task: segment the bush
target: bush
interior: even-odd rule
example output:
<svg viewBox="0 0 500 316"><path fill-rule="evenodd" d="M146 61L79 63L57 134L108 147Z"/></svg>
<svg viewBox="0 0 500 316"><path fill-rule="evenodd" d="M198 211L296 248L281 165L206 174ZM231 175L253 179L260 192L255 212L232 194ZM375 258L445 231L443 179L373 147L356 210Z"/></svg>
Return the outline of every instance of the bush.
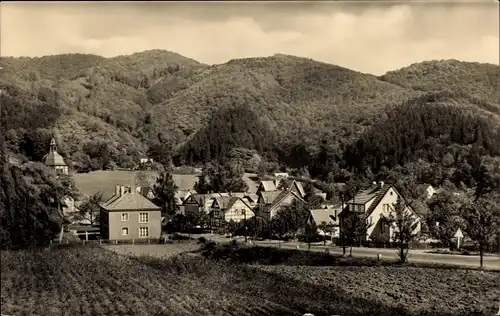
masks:
<svg viewBox="0 0 500 316"><path fill-rule="evenodd" d="M205 244L207 243L207 241L205 237L199 237L198 239L198 243Z"/></svg>

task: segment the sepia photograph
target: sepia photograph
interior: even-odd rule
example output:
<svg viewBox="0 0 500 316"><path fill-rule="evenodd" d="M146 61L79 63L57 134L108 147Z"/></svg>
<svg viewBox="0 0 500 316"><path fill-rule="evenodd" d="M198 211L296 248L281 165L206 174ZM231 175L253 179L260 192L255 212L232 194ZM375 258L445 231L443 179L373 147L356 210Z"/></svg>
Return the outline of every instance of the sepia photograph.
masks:
<svg viewBox="0 0 500 316"><path fill-rule="evenodd" d="M500 316L500 2L495 0L319 1L1 1L0 8L0 262L1 316Z"/></svg>

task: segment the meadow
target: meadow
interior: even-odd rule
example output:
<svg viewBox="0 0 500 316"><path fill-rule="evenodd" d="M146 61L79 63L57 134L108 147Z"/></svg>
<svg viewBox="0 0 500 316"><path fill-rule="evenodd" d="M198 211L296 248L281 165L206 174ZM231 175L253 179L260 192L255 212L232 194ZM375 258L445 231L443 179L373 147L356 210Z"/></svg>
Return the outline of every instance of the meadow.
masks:
<svg viewBox="0 0 500 316"><path fill-rule="evenodd" d="M14 315L244 315L300 315L309 312L319 315L436 315L492 315L498 310L500 273L473 270L365 265L336 265L334 261L316 260L298 252L281 250L259 250L253 255L282 257L278 252L287 252L286 265L278 260L269 263L264 257L249 264L230 259L241 255L237 249L228 258L214 257L215 251L196 252L185 255L180 252L193 250L194 246L183 243L166 245L140 245L118 246L109 252L113 246L101 247L92 245L59 247L41 251L1 252L1 314Z"/></svg>
<svg viewBox="0 0 500 316"><path fill-rule="evenodd" d="M84 196L89 196L99 191L102 192L105 198L110 197L113 195L116 185L130 185L135 182L135 180L139 172L137 171L131 171L117 170L115 171L95 171L87 173L78 173L73 175L76 186L82 194ZM196 174L174 174L172 176L179 190L193 190L193 188L198 179ZM248 192L255 193L257 189L256 183L249 178L253 174L246 174L243 178L249 187ZM154 183L158 174L156 171L144 171L148 178L149 183Z"/></svg>

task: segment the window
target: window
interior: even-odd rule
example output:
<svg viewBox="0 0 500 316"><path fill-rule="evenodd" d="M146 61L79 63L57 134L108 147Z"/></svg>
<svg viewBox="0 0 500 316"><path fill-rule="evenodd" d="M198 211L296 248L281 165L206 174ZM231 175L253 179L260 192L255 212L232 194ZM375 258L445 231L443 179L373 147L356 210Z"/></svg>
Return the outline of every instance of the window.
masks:
<svg viewBox="0 0 500 316"><path fill-rule="evenodd" d="M148 237L149 235L149 231L148 227L140 227L139 230L139 237Z"/></svg>
<svg viewBox="0 0 500 316"><path fill-rule="evenodd" d="M216 218L220 216L220 214L219 210L215 210L214 213L214 217L216 217Z"/></svg>
<svg viewBox="0 0 500 316"><path fill-rule="evenodd" d="M125 236L129 234L128 227L122 227L122 236Z"/></svg>
<svg viewBox="0 0 500 316"><path fill-rule="evenodd" d="M147 213L139 213L139 223L148 223L149 221L149 214Z"/></svg>
<svg viewBox="0 0 500 316"><path fill-rule="evenodd" d="M383 211L385 212L389 212L389 204L383 204Z"/></svg>
<svg viewBox="0 0 500 316"><path fill-rule="evenodd" d="M128 221L129 219L129 214L127 213L122 213L121 216L121 221Z"/></svg>

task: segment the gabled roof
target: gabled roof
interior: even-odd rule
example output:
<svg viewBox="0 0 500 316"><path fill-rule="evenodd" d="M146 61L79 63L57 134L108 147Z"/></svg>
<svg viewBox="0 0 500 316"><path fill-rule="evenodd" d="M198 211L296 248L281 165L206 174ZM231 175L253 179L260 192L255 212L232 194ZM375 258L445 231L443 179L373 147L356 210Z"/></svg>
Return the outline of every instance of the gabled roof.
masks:
<svg viewBox="0 0 500 316"><path fill-rule="evenodd" d="M327 224L338 225L339 221L338 217L335 218L335 213L333 209L311 209L310 212L312 218L316 224L316 225L320 225L322 222L326 222Z"/></svg>
<svg viewBox="0 0 500 316"><path fill-rule="evenodd" d="M295 198L304 203L306 203L306 201L304 200L298 195L294 192L292 191L281 191L279 195L277 196L272 204L267 211L268 212L269 212L279 206L282 201L290 195L293 195Z"/></svg>
<svg viewBox="0 0 500 316"><path fill-rule="evenodd" d="M160 210L160 207L157 206L148 199L134 190L130 192L126 192L121 195L115 195L101 205L104 209L109 211L120 210L128 210L132 211L147 210Z"/></svg>
<svg viewBox="0 0 500 316"><path fill-rule="evenodd" d="M264 180L266 181L261 181L259 188L262 187L262 190L266 192L275 191L276 191L276 186L274 181L270 180Z"/></svg>
<svg viewBox="0 0 500 316"><path fill-rule="evenodd" d="M221 197L215 197L214 200L215 200L214 202L215 204L216 202L220 209L226 209L230 201L233 200L233 205L239 198L237 197L223 196Z"/></svg>
<svg viewBox="0 0 500 316"><path fill-rule="evenodd" d="M276 190L274 191L268 191L270 192L265 191L261 191L259 194L261 195L262 199L265 204L272 204L275 200L282 192L286 192L287 191L282 191Z"/></svg>
<svg viewBox="0 0 500 316"><path fill-rule="evenodd" d="M383 185L385 186L381 187L378 185L374 185L369 188L362 191L355 195L354 199L351 199L345 203L350 204L365 204L377 197L381 195L383 196L391 186L392 185Z"/></svg>
<svg viewBox="0 0 500 316"><path fill-rule="evenodd" d="M245 205L251 210L252 209L250 205L247 204L245 200L239 197L231 197L231 198L228 202L225 208L225 210L229 210L237 201L241 201Z"/></svg>
<svg viewBox="0 0 500 316"><path fill-rule="evenodd" d="M250 200L254 203L256 203L258 200L258 195L256 194L247 194L243 197L246 198L248 198Z"/></svg>

